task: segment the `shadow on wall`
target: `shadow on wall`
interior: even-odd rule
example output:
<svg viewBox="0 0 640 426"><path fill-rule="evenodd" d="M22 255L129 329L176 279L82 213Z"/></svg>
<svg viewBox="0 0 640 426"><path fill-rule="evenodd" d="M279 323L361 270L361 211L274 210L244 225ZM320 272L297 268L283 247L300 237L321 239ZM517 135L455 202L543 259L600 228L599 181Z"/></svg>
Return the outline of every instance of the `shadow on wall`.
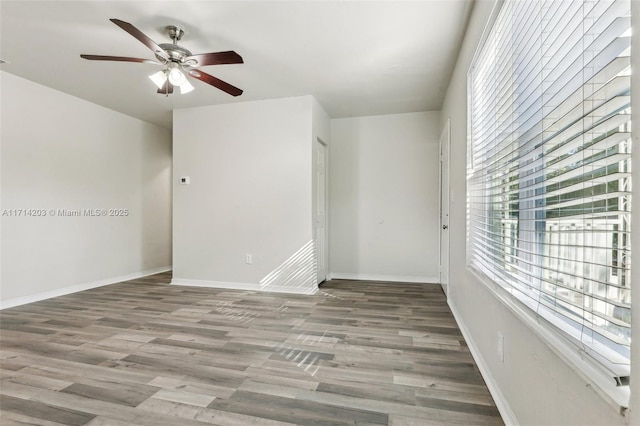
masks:
<svg viewBox="0 0 640 426"><path fill-rule="evenodd" d="M172 196L173 192L172 177L172 152L171 137L159 138L157 134L158 130L148 128L144 131L152 133L142 140L149 141L143 145L141 154L140 175L143 191L138 201L140 205L131 207L138 208L141 232L142 250L139 259L141 270L170 266L172 262ZM157 264L159 258L164 259L163 265Z"/></svg>

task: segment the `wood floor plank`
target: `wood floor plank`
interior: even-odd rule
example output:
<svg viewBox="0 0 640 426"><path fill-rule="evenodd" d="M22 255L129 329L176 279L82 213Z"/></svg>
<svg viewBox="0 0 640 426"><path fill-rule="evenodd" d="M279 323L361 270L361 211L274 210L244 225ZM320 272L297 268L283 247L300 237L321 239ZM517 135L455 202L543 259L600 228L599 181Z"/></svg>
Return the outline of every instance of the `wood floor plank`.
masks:
<svg viewBox="0 0 640 426"><path fill-rule="evenodd" d="M64 380L60 380L40 375L34 375L23 372L6 378L0 381L0 386L5 383L15 383L50 390L59 391L73 384L72 382Z"/></svg>
<svg viewBox="0 0 640 426"><path fill-rule="evenodd" d="M68 425L84 425L94 418L95 416L87 413L66 408L51 406L41 402L12 397L5 395L0 395L0 405L3 411L13 412L31 417Z"/></svg>
<svg viewBox="0 0 640 426"><path fill-rule="evenodd" d="M87 422L87 426L131 426L131 423L123 421L106 416L98 416L88 423Z"/></svg>
<svg viewBox="0 0 640 426"><path fill-rule="evenodd" d="M338 280L324 283L316 295L295 295L169 285L171 273L163 273L0 311L0 424L73 425L111 426L130 425L207 425L361 424L424 425L503 425L497 409L449 309L442 291L438 285Z"/></svg>
<svg viewBox="0 0 640 426"><path fill-rule="evenodd" d="M171 390L163 389L153 395L154 398L174 402L201 407L205 407L211 403L215 398L214 396L206 395L206 394L190 392L183 389L179 389Z"/></svg>
<svg viewBox="0 0 640 426"><path fill-rule="evenodd" d="M376 400L359 398L343 395L336 395L331 393L300 391L296 397L298 400L311 401L328 405L337 405L358 410L383 412L389 415L406 415L426 419L434 419L449 420L453 423L458 424L467 424L492 425L496 424L496 417L492 415L487 415L471 414L464 412L447 410L440 408L434 408Z"/></svg>
<svg viewBox="0 0 640 426"><path fill-rule="evenodd" d="M171 390L183 390L187 392L196 393L221 398L229 398L236 389L232 388L190 381L190 379L185 377L180 379L158 376L149 383L149 385Z"/></svg>
<svg viewBox="0 0 640 426"><path fill-rule="evenodd" d="M127 386L112 382L105 386L98 386L75 383L65 388L60 390L61 392L73 394L89 398L127 406L131 407L135 407L159 391L159 389L151 386L138 385L134 386Z"/></svg>
<svg viewBox="0 0 640 426"><path fill-rule="evenodd" d="M332 421L338 424L366 423L371 424L387 424L388 417L386 414L331 405L310 401L305 401L277 396L239 390L235 392L229 400L215 400L208 406L212 408L239 413L249 412L256 416L281 421L297 422L303 424L325 424Z"/></svg>
<svg viewBox="0 0 640 426"><path fill-rule="evenodd" d="M64 426L64 423L53 422L48 420L40 419L30 416L5 410L0 412L0 423L4 426L22 426L26 425L41 426Z"/></svg>

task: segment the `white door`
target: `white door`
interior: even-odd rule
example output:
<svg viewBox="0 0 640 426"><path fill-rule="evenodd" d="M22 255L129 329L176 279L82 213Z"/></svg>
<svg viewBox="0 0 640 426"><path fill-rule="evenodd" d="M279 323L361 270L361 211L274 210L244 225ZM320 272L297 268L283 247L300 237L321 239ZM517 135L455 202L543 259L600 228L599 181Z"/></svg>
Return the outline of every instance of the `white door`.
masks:
<svg viewBox="0 0 640 426"><path fill-rule="evenodd" d="M325 281L327 273L327 259L328 257L326 216L327 198L326 190L327 186L327 152L326 145L319 139L314 142L313 156L314 166L314 207L314 225L315 241L317 257L317 284Z"/></svg>
<svg viewBox="0 0 640 426"><path fill-rule="evenodd" d="M448 119L442 132L440 139L440 233L440 282L446 296L448 295L449 279L449 184L449 163L450 141L450 119Z"/></svg>

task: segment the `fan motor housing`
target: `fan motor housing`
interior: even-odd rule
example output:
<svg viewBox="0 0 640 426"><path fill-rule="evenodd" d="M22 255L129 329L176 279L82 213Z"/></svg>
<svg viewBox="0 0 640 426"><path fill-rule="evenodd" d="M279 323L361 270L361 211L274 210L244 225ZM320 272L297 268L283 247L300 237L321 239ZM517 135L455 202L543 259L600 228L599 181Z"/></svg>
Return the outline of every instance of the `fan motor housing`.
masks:
<svg viewBox="0 0 640 426"><path fill-rule="evenodd" d="M172 62L183 62L185 58L193 54L187 49L183 47L176 44L165 43L159 45L163 50L167 52ZM162 63L164 60L164 58L156 54L156 56Z"/></svg>

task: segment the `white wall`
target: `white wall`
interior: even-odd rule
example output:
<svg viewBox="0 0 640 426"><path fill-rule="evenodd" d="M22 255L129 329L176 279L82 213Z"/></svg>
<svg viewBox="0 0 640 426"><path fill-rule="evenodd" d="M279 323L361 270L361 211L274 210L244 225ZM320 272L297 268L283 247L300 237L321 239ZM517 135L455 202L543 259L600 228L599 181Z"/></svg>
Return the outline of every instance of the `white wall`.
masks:
<svg viewBox="0 0 640 426"><path fill-rule="evenodd" d="M343 278L429 282L438 282L439 220L439 112L421 112L416 113L337 119L331 122L330 175L330 265L332 278Z"/></svg>
<svg viewBox="0 0 640 426"><path fill-rule="evenodd" d="M528 425L621 425L629 421L595 391L595 387L581 377L509 309L504 306L479 280L466 269L464 261L465 245L465 202L467 93L466 75L474 53L493 6L493 2L481 1L475 4L463 46L444 103L441 118L441 127L451 117L451 191L452 199L450 208L451 266L449 302L482 370L484 376L506 420ZM497 348L497 332L504 334L505 356L504 363L499 362ZM640 315L637 302L634 306L634 320ZM637 320L634 326L634 334L640 334ZM632 384L637 389L638 377L633 377ZM639 398L636 390L634 399L637 408ZM640 424L640 419L636 417L630 424Z"/></svg>
<svg viewBox="0 0 640 426"><path fill-rule="evenodd" d="M312 225L317 262L317 278L318 282L322 282L326 280L329 274L329 259L328 232L329 228L328 217L329 203L328 170L328 166L331 132L331 121L328 115L322 106L313 97L312 108L312 120L313 144L317 144L321 143L325 146L324 153L324 159L318 158L321 151L317 149L320 145L316 146L312 146L312 165L311 169L312 175ZM318 213L322 210L319 206L319 195L324 192L324 214ZM324 179L322 179L322 172L319 168L320 166L324 172ZM324 182L319 182L321 178Z"/></svg>
<svg viewBox="0 0 640 426"><path fill-rule="evenodd" d="M1 71L0 80L2 87L0 140L1 144L2 222L2 273L1 294L2 306L10 306L169 268L171 263L171 136L169 131ZM100 209L129 209L128 217L52 217L51 210ZM46 217L9 216L11 209L45 209Z"/></svg>
<svg viewBox="0 0 640 426"><path fill-rule="evenodd" d="M313 247L308 245L312 240L312 121L313 97L301 97L174 110L174 284L213 286L257 289L266 278L269 283L269 291L316 291L314 270L312 285L309 270L314 267ZM281 275L290 270L305 271L295 280L283 283ZM190 185L178 184L180 176L190 176ZM245 264L245 254L252 254L252 264ZM290 285L297 288L282 288Z"/></svg>

